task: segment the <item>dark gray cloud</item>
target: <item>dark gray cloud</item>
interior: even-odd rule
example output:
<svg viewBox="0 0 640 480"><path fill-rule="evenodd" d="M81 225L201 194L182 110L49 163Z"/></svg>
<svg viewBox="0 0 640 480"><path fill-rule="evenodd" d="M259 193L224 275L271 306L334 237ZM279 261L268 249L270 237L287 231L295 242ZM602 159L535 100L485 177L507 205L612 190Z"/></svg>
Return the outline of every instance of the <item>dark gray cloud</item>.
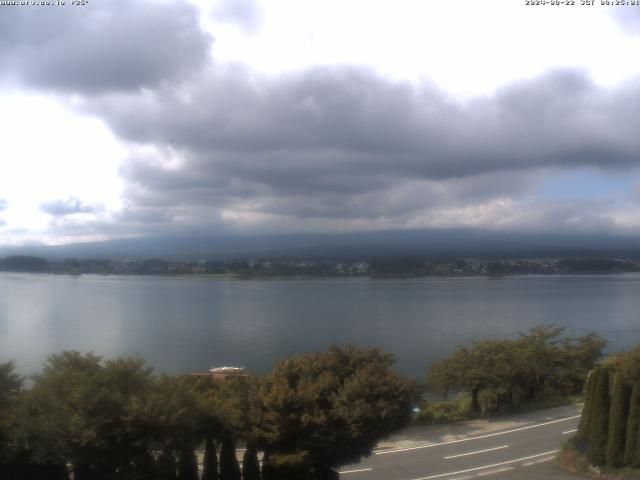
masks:
<svg viewBox="0 0 640 480"><path fill-rule="evenodd" d="M560 205L556 214L571 220L563 224L549 208L516 205L508 212L496 205L478 211L478 203L525 195L539 180L557 169L592 167L603 169L635 167L639 164L640 139L633 130L640 93L638 80L612 90L597 86L580 70L557 70L529 80L513 83L491 95L460 103L432 86L389 81L367 69L346 67L319 68L275 78L263 77L238 67L221 66L194 76L185 88L161 87L147 95L122 94L87 100L83 110L101 116L119 136L130 141L156 146L157 154L130 158L122 170L128 203L138 216L158 219L158 209L165 209L162 217L219 225L226 217L239 223L255 221L290 227L313 221L336 228L364 223L399 226L426 223L444 214L472 222L493 221L497 225L523 225L513 216L518 209L528 208L531 226L545 219L552 224L566 226L603 222L594 215L578 216ZM165 163L165 159L178 157L181 161Z"/></svg>
<svg viewBox="0 0 640 480"><path fill-rule="evenodd" d="M55 217L60 217L80 213L96 213L104 210L103 206L90 205L83 202L79 199L75 197L69 197L65 199L60 199L48 202L44 202L40 206L41 211Z"/></svg>
<svg viewBox="0 0 640 480"><path fill-rule="evenodd" d="M225 22L232 23L238 26L242 29L248 32L254 32L258 30L262 23L263 19L263 13L260 7L255 0L219 0L213 9L212 15L215 20Z"/></svg>
<svg viewBox="0 0 640 480"><path fill-rule="evenodd" d="M200 29L197 9L185 0L177 0L172 2L149 0L110 0L92 2L86 7L73 7L69 1L65 7L47 8L4 8L0 20L0 47L3 53L0 63L0 76L34 87L69 91L88 92L134 89L156 85L163 81L182 77L201 67L207 60L211 39Z"/></svg>
<svg viewBox="0 0 640 480"><path fill-rule="evenodd" d="M432 85L393 81L366 68L346 66L318 67L276 76L264 76L241 66L209 61L208 51L212 39L200 30L196 9L186 1L113 0L93 3L86 9L48 9L46 17L39 9L17 8L0 17L0 78L19 80L31 88L78 93L72 107L103 120L119 138L142 146L123 164L124 209L86 221L73 213L104 213L73 198L43 204L41 209L54 217L51 228L77 235L160 233L168 231L218 231L235 228L287 231L304 229L337 230L431 226L493 226L497 228L611 228L611 205L568 202L523 201L538 183L555 172L587 167L599 169L633 168L639 166L640 139L636 130L640 92L640 78L616 88L604 88L593 83L586 72L573 69L555 70L534 78L511 83L491 95L460 101ZM233 22L247 31L259 28L262 15L254 0L222 0L211 11L218 21Z"/></svg>

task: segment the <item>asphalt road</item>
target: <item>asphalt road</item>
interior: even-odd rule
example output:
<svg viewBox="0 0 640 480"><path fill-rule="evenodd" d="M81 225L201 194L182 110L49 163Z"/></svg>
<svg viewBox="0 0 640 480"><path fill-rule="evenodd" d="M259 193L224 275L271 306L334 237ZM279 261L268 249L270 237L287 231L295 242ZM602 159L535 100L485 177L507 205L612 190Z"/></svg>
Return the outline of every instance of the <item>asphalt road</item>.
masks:
<svg viewBox="0 0 640 480"><path fill-rule="evenodd" d="M498 479L527 479L544 478L548 480L575 478L563 472L552 462L564 441L575 431L580 417L573 415L568 417L550 420L450 441L435 443L428 443L401 448L380 450L359 463L340 468L340 479L345 480L429 480L433 479L458 480L487 477Z"/></svg>

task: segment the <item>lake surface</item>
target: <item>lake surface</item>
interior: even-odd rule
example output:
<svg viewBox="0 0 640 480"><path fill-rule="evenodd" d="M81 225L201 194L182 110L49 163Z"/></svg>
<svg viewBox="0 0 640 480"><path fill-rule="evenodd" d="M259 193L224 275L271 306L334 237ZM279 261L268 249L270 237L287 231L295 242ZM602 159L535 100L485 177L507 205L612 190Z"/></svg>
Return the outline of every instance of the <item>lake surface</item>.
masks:
<svg viewBox="0 0 640 480"><path fill-rule="evenodd" d="M397 371L423 378L431 362L452 352L458 345L483 338L512 337L538 324L549 323L567 327L567 334L578 335L596 331L610 340L609 352L640 345L640 274L573 276L529 276L494 278L433 278L404 280L338 279L220 280L180 277L64 276L0 273L0 360L15 359L22 373L36 373L47 355L66 349L93 351L104 356L141 355L159 371L185 372L223 365L242 365L260 374L269 371L282 356L327 348L330 344L379 346L398 356Z"/></svg>

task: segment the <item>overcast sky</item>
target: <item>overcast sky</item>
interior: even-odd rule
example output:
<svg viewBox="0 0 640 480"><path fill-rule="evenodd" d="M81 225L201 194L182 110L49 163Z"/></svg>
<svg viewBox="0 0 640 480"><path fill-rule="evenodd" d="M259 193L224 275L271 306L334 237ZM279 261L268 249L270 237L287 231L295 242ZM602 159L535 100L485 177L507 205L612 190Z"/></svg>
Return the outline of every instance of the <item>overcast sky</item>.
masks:
<svg viewBox="0 0 640 480"><path fill-rule="evenodd" d="M387 229L472 227L509 231L640 234L640 6L540 6L527 6L524 0L459 0L455 2L415 0L90 0L86 6L74 6L67 0L65 6L0 6L0 246L40 242L55 244L145 235L188 234L338 232Z"/></svg>

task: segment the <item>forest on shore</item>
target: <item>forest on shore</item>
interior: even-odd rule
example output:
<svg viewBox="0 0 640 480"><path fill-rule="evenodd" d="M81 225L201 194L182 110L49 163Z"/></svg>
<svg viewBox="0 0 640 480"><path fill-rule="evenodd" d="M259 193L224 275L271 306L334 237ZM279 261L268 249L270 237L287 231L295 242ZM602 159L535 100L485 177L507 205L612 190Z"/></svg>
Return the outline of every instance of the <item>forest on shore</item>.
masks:
<svg viewBox="0 0 640 480"><path fill-rule="evenodd" d="M278 362L271 372L263 376L234 376L216 381L206 376L155 374L143 359L134 357L105 359L91 353L68 351L49 356L40 373L27 381L17 374L13 362L0 363L0 473L2 478L68 480L72 472L75 480L253 480L336 479L335 468L369 455L380 440L412 422L431 422L443 410L457 409L460 419L486 415L551 398L581 394L589 371L599 364L606 341L595 333L579 337L563 336L563 329L547 325L536 327L514 339L482 340L461 347L429 368L425 383L393 372L394 356L375 348L332 347L326 351L293 356ZM236 456L236 447L244 446L244 458L239 462ZM434 402L426 399L438 395L450 400Z"/></svg>

